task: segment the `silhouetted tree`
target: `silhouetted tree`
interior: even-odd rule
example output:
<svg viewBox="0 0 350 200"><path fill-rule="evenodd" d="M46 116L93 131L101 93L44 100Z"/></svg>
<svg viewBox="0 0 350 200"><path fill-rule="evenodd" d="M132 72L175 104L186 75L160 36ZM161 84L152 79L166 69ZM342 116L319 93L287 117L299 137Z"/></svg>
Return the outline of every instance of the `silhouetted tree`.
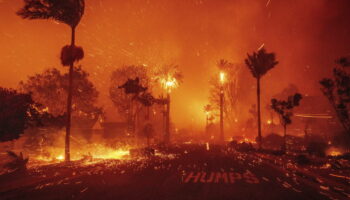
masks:
<svg viewBox="0 0 350 200"><path fill-rule="evenodd" d="M271 106L274 111L279 115L281 125L283 126L284 130L284 138L283 151L285 151L287 147L286 146L286 142L287 132L286 134L287 125L292 123L291 117L293 116L293 112L292 112L294 107L299 106L300 100L302 99L302 95L298 93L295 94L291 96L289 96L287 100L282 100L272 99L271 102Z"/></svg>
<svg viewBox="0 0 350 200"><path fill-rule="evenodd" d="M261 133L261 121L260 100L260 92L261 94L260 85L260 81L263 76L279 62L276 61L275 54L273 53L267 53L265 49L263 48L259 50L257 51L259 52L255 52L251 55L248 54L248 56L246 60L245 58L245 62L247 66L251 72L253 76L257 81L257 103L258 133L258 137L259 149L261 149L261 144L262 140Z"/></svg>
<svg viewBox="0 0 350 200"><path fill-rule="evenodd" d="M147 141L147 147L150 147L150 139L153 137L154 133L154 129L152 124L150 123L146 123L143 128L142 131L143 136L146 137Z"/></svg>
<svg viewBox="0 0 350 200"><path fill-rule="evenodd" d="M0 140L1 142L14 140L19 138L26 128L30 126L40 125L40 120L39 113L37 109L37 104L33 100L29 94L23 94L11 89L1 88L0 86Z"/></svg>
<svg viewBox="0 0 350 200"><path fill-rule="evenodd" d="M80 21L84 13L85 5L85 0L24 0L25 6L16 13L23 18L28 19L51 19L67 24L71 29L71 44L63 47L61 53L61 61L64 66L69 66L69 80L67 100L67 121L66 128L65 151L65 160L70 162L70 134L71 120L73 81L73 72L74 62L81 60L84 56L83 48L75 46L75 32L76 28Z"/></svg>
<svg viewBox="0 0 350 200"><path fill-rule="evenodd" d="M333 72L333 79L329 78L325 78L320 81L321 86L322 86L321 90L327 98L331 104L336 114L339 121L343 127L345 132L350 135L350 74L344 70L345 68L350 66L349 62L347 58L340 58L337 62L338 66L334 67Z"/></svg>
<svg viewBox="0 0 350 200"><path fill-rule="evenodd" d="M69 82L68 84L69 74L62 74L57 68L52 68L44 71L45 72L28 77L28 80L20 83L19 87L21 91L31 94L35 102L41 103L40 109L50 113L56 120L56 124L49 118L45 121L49 121L47 126L51 126L61 127L62 117L67 115L65 107L66 97L69 91ZM72 75L75 81L75 83L72 88L72 92L77 95L72 99L74 105L72 119L76 127L85 128L91 128L102 112L102 109L96 106L98 96L98 92L91 81L88 79L90 75L79 67L76 67Z"/></svg>
<svg viewBox="0 0 350 200"><path fill-rule="evenodd" d="M112 72L111 79L111 83L109 91L110 97L115 107L116 107L121 118L127 122L132 131L135 131L136 125L136 119L139 112L143 107L139 101L134 101L136 97L136 91L133 91L133 87L137 86L141 86L145 88L150 88L150 79L148 75L147 69L143 66L137 66L131 65L129 66L125 66L118 68ZM128 87L127 84L131 84L130 92L126 92L129 90L127 88L121 89L120 86ZM128 82L129 79L132 82ZM133 82L137 80L137 83Z"/></svg>

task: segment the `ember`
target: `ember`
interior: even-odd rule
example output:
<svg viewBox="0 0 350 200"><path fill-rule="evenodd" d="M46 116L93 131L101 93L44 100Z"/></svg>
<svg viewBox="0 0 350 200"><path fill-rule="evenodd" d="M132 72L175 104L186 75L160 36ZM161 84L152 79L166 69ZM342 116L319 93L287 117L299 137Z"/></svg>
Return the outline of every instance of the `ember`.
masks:
<svg viewBox="0 0 350 200"><path fill-rule="evenodd" d="M271 199L327 199L336 200L350 199L350 0L0 0L0 157L0 200L80 199L87 200L188 199L192 200Z"/></svg>

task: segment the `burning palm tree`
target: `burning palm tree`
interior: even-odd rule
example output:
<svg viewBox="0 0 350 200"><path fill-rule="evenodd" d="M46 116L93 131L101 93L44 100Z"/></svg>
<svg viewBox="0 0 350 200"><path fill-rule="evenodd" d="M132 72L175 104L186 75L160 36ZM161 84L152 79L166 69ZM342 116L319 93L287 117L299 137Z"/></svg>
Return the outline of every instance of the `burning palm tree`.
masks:
<svg viewBox="0 0 350 200"><path fill-rule="evenodd" d="M169 65L162 67L158 72L155 73L155 79L161 84L162 88L166 91L167 95L166 112L165 111L166 116L165 121L165 128L164 143L170 143L170 94L172 90L178 87L179 83L181 83L183 78L182 73L179 71L177 66Z"/></svg>
<svg viewBox="0 0 350 200"><path fill-rule="evenodd" d="M271 69L276 65L279 63L276 61L275 54L273 53L267 53L265 49L263 48L262 48L257 51L259 52L255 52L251 55L248 54L248 56L246 60L245 58L245 62L247 66L251 72L253 76L257 81L257 101L258 133L258 139L259 149L261 149L261 144L262 140L261 135L261 122L260 101L260 79Z"/></svg>
<svg viewBox="0 0 350 200"><path fill-rule="evenodd" d="M61 61L63 66L69 66L69 84L67 102L67 120L66 129L65 152L65 160L70 162L70 135L71 121L72 99L73 72L74 62L81 60L84 56L83 48L75 46L75 31L84 13L85 4L84 0L24 0L25 6L16 13L24 19L52 19L56 21L61 22L70 26L71 30L71 44L63 47L61 53Z"/></svg>

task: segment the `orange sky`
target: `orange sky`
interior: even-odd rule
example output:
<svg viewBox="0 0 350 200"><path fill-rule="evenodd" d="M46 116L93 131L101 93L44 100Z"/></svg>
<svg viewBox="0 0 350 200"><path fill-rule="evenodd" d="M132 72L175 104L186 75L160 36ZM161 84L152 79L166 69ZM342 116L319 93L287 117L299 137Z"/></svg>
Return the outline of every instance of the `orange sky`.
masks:
<svg viewBox="0 0 350 200"><path fill-rule="evenodd" d="M146 64L151 67L167 64L178 64L184 75L184 83L173 94L172 117L177 126L199 125L203 126L204 120L203 106L208 102L208 80L215 71L215 63L222 58L237 63L242 63L247 53L254 51L263 44L270 51L276 52L280 64L263 79L263 101L267 102L273 94L278 93L290 83L296 84L302 92L320 96L318 80L330 74L335 58L350 54L350 17L348 12L350 3L346 0L203 0L86 0L85 14L77 30L77 45L82 46L86 54L81 64L91 75L92 80L100 92L100 102L107 110L112 104L108 98L108 93L110 74L112 70L125 64ZM24 20L14 14L22 5L22 0L0 0L0 54L0 85L4 87L16 87L19 81L34 73L38 73L49 67L61 68L59 57L61 47L69 43L69 29L66 25L44 20ZM244 107L255 103L254 93L251 98L246 100ZM249 76L244 78L253 79Z"/></svg>

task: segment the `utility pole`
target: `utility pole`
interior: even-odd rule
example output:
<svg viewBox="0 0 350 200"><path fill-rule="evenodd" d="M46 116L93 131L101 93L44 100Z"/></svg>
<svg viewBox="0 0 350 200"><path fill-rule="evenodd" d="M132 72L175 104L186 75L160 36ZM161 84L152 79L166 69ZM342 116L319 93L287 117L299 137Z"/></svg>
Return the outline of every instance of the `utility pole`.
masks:
<svg viewBox="0 0 350 200"><path fill-rule="evenodd" d="M170 94L168 91L167 96L166 113L165 131L165 135L164 142L167 144L171 143L170 142Z"/></svg>
<svg viewBox="0 0 350 200"><path fill-rule="evenodd" d="M221 85L220 92L220 142L223 143L224 143L224 121L223 117L224 119L223 114L224 94L223 88Z"/></svg>
<svg viewBox="0 0 350 200"><path fill-rule="evenodd" d="M223 87L225 80L225 74L224 72L220 72L220 143L224 144L225 140L224 135L224 118L223 114L224 102L224 87Z"/></svg>

